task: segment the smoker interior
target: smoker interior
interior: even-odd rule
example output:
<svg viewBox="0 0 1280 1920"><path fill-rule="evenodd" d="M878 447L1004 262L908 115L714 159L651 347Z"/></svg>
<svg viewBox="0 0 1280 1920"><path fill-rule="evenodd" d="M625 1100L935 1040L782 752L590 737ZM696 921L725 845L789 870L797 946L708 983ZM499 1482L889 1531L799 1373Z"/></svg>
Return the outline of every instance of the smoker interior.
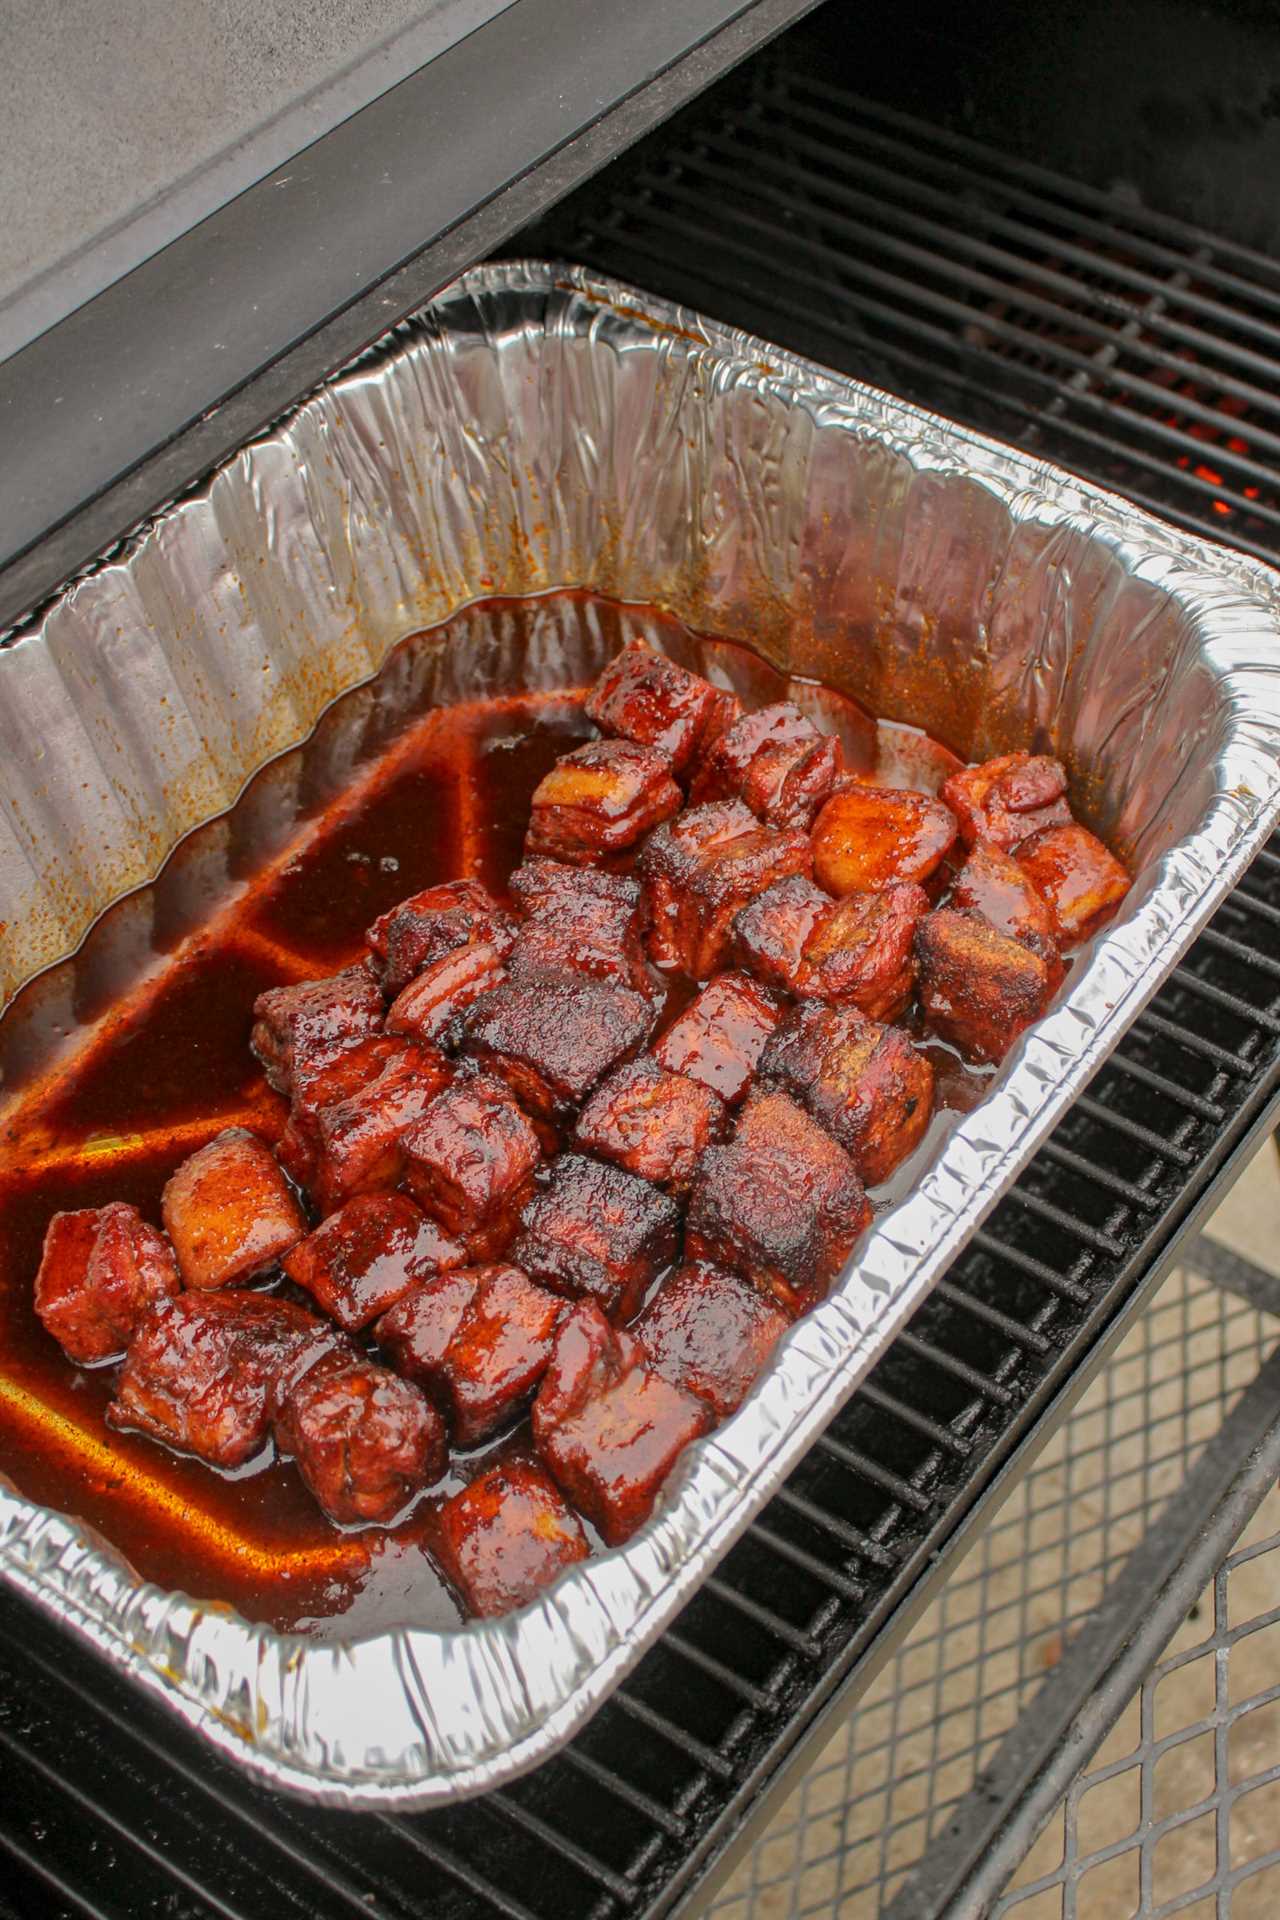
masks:
<svg viewBox="0 0 1280 1920"><path fill-rule="evenodd" d="M671 1631L564 1754L513 1786L453 1810L403 1817L322 1814L253 1786L16 1601L0 1613L0 1914L398 1916L581 1920L665 1912L691 1897L841 1689L864 1683L984 1491L1015 1466L1054 1397L1081 1383L1110 1329L1141 1300L1176 1241L1271 1113L1280 1087L1280 839L1256 865L909 1329ZM1190 528L1280 560L1280 212L1239 183L1276 177L1276 122L1261 82L1262 8L1073 8L1068 22L1001 5L953 22L943 10L896 9L892 23L832 4L788 32L503 251L575 259L696 307L1061 462Z"/></svg>

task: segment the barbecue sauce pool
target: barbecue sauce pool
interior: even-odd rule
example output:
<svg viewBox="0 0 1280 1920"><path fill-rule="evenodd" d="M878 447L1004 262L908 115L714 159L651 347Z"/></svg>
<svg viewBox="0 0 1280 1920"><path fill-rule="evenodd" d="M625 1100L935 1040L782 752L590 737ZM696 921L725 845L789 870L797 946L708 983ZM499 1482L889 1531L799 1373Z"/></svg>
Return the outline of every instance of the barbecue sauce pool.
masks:
<svg viewBox="0 0 1280 1920"><path fill-rule="evenodd" d="M103 1418L116 1368L76 1368L39 1324L30 1300L44 1232L52 1212L128 1199L157 1222L162 1185L179 1162L226 1125L245 1124L274 1141L287 1107L267 1086L248 1048L252 1001L266 987L332 972L361 955L367 925L405 895L467 873L500 890L519 861L532 790L559 755L593 735L582 701L598 671L631 638L644 633L682 663L731 684L749 707L789 697L843 740L848 764L887 783L936 789L958 761L916 729L874 722L851 700L813 682L789 681L742 646L694 635L664 614L570 591L529 600L490 600L398 645L375 679L334 703L307 742L256 775L232 811L186 837L154 883L123 900L98 922L75 957L31 982L0 1026L0 1469L27 1497L91 1524L147 1579L282 1629L348 1635L403 1624L453 1626L460 1612L423 1549L434 1503L512 1436L455 1462L450 1478L393 1530L342 1531L321 1513L292 1467L266 1456L226 1475L139 1436L109 1431ZM923 1145L872 1200L882 1208L911 1187L956 1116L981 1098L987 1078L933 1044L939 1106Z"/></svg>

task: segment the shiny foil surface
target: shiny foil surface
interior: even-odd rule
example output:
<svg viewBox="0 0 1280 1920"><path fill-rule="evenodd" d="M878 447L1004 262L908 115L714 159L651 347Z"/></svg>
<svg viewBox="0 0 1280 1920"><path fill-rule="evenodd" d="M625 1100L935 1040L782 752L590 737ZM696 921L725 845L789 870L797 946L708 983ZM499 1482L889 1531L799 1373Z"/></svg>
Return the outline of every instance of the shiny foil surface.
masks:
<svg viewBox="0 0 1280 1920"><path fill-rule="evenodd" d="M1173 529L1068 475L744 335L573 268L522 262L475 269L64 593L0 654L0 1000L71 951L106 905L152 877L183 833L228 808L257 769L306 737L328 703L375 672L398 641L478 598L576 586L669 609L693 628L750 642L785 672L813 675L855 695L879 715L925 726L970 758L1025 745L1063 758L1079 813L1130 861L1137 879L1118 920L1096 939L1052 1012L1024 1037L909 1195L878 1219L826 1303L796 1325L742 1410L685 1454L654 1517L628 1545L574 1568L520 1614L447 1632L410 1629L323 1643L277 1633L139 1581L116 1553L71 1520L0 1490L0 1574L268 1783L344 1808L424 1807L482 1791L537 1763L571 1735L675 1615L847 1398L1188 946L1280 816L1280 579L1266 568Z"/></svg>

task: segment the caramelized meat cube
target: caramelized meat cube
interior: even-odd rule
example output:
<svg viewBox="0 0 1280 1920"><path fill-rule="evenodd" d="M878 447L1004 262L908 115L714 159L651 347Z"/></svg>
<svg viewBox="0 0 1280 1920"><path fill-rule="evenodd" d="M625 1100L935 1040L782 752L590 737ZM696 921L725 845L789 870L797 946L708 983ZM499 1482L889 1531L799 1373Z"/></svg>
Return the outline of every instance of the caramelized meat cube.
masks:
<svg viewBox="0 0 1280 1920"><path fill-rule="evenodd" d="M186 1287L215 1288L252 1277L270 1267L301 1239L306 1230L302 1213L277 1162L262 1141L244 1128L227 1129L180 1164L162 1192L162 1215Z"/></svg>
<svg viewBox="0 0 1280 1920"><path fill-rule="evenodd" d="M900 883L878 892L851 895L836 904L808 939L794 989L802 996L852 1004L871 1019L893 1020L910 1001L915 981L914 932L929 908L928 897L916 883Z"/></svg>
<svg viewBox="0 0 1280 1920"><path fill-rule="evenodd" d="M419 1339L411 1354L413 1377L421 1381L447 1411L455 1445L466 1448L477 1444L517 1417L543 1376L551 1354L555 1329L565 1307L561 1299L533 1283L515 1266L497 1265L471 1269L457 1277L473 1283L445 1345L426 1362L429 1336ZM451 1311L452 1303L439 1298L432 1317L441 1324Z"/></svg>
<svg viewBox="0 0 1280 1920"><path fill-rule="evenodd" d="M680 810L682 794L671 776L669 762L661 753L625 740L595 740L561 757L534 791L525 849L532 854L549 854L569 863L590 864L601 856L619 853L636 844L649 830Z"/></svg>
<svg viewBox="0 0 1280 1920"><path fill-rule="evenodd" d="M728 972L715 976L655 1044L653 1054L662 1067L700 1082L731 1106L744 1097L754 1076L762 1050L782 1016L782 1006L773 994L742 972Z"/></svg>
<svg viewBox="0 0 1280 1920"><path fill-rule="evenodd" d="M576 1144L645 1180L680 1191L690 1184L701 1150L723 1135L725 1111L719 1096L697 1080L667 1070L650 1057L621 1066L600 1085L582 1109L575 1132Z"/></svg>
<svg viewBox="0 0 1280 1920"><path fill-rule="evenodd" d="M780 989L795 991L807 942L832 909L832 897L801 874L793 875L767 888L738 913L733 924L738 955L758 978Z"/></svg>
<svg viewBox="0 0 1280 1920"><path fill-rule="evenodd" d="M920 997L931 1027L971 1061L993 1063L1000 1061L1018 1037L1044 1013L1062 977L1062 965L994 928L975 915L944 908L923 918L915 933Z"/></svg>
<svg viewBox="0 0 1280 1920"><path fill-rule="evenodd" d="M269 1435L272 1387L278 1370L320 1330L314 1315L268 1295L232 1289L224 1293L186 1293L160 1301L144 1315L130 1344L106 1418L112 1427L136 1430L226 1469L241 1465L263 1447Z"/></svg>
<svg viewBox="0 0 1280 1920"><path fill-rule="evenodd" d="M862 1183L844 1149L783 1091L758 1086L747 1101L731 1144L707 1150L687 1215L686 1256L729 1266L772 1294L789 1313L799 1314L818 1302L871 1218Z"/></svg>
<svg viewBox="0 0 1280 1920"><path fill-rule="evenodd" d="M985 841L1002 850L1014 851L1020 842L1041 829L1069 823L1072 817L1065 797L1067 784L1065 769L1055 758L1021 752L1002 755L954 774L943 784L941 796L956 817L961 837L969 847Z"/></svg>
<svg viewBox="0 0 1280 1920"><path fill-rule="evenodd" d="M335 1354L311 1367L293 1388L276 1417L273 1431L280 1450L293 1458L305 1483L323 1510L338 1523L390 1524L419 1491L443 1473L447 1454L444 1421L417 1386L365 1357Z"/></svg>
<svg viewBox="0 0 1280 1920"><path fill-rule="evenodd" d="M560 1322L548 1365L532 1409L531 1422L536 1445L540 1448L559 1424L579 1414L589 1401L605 1391L645 1357L637 1339L630 1332L613 1326L596 1303L585 1301L566 1309Z"/></svg>
<svg viewBox="0 0 1280 1920"><path fill-rule="evenodd" d="M779 703L745 715L709 749L699 768L690 791L693 805L738 796L765 824L782 829L808 829L818 808L827 800L844 766L839 739L822 733L793 703Z"/></svg>
<svg viewBox="0 0 1280 1920"><path fill-rule="evenodd" d="M390 1032L407 1035L423 1043L444 1042L452 1038L463 1011L506 980L507 972L497 947L478 941L453 950L426 965L398 995L388 1010L386 1024Z"/></svg>
<svg viewBox="0 0 1280 1920"><path fill-rule="evenodd" d="M718 1265L697 1262L683 1266L661 1284L630 1329L643 1345L650 1366L666 1380L707 1404L717 1419L729 1416L741 1403L790 1322L787 1314L746 1280Z"/></svg>
<svg viewBox="0 0 1280 1920"><path fill-rule="evenodd" d="M268 989L255 999L251 1047L264 1069L270 1085L287 1096L292 1093L296 1074L317 1072L381 1027L383 1006L377 984L363 967L354 967L327 979Z"/></svg>
<svg viewBox="0 0 1280 1920"><path fill-rule="evenodd" d="M871 1022L854 1009L808 1002L794 1009L771 1039L761 1059L760 1074L779 1083L846 1149L863 1183L878 1185L916 1148L926 1129L932 1110L934 1070L900 1030Z"/></svg>
<svg viewBox="0 0 1280 1920"><path fill-rule="evenodd" d="M378 1320L373 1330L378 1343L387 1352L396 1371L421 1382L437 1379L446 1351L475 1292L481 1269L461 1268L444 1272L412 1288Z"/></svg>
<svg viewBox="0 0 1280 1920"><path fill-rule="evenodd" d="M1054 917L1018 860L989 842L976 843L954 880L948 904L958 910L975 912L1002 933L1018 939L1049 956L1056 952L1057 936Z"/></svg>
<svg viewBox="0 0 1280 1920"><path fill-rule="evenodd" d="M90 1366L125 1350L141 1316L153 1303L180 1290L181 1281L171 1248L162 1234L142 1219L135 1206L114 1201L105 1207L55 1213L49 1222L34 1288L34 1306L43 1324L72 1360Z"/></svg>
<svg viewBox="0 0 1280 1920"><path fill-rule="evenodd" d="M1127 871L1103 843L1086 829L1074 822L1044 830L1020 846L1017 861L1049 908L1058 935L1063 943L1073 945L1089 939L1111 916L1128 891L1131 883Z"/></svg>
<svg viewBox="0 0 1280 1920"><path fill-rule="evenodd" d="M740 708L735 695L721 690L657 652L640 638L629 643L601 674L586 701L586 712L602 731L660 751L669 760L673 774L679 775L689 766L695 754L735 722Z"/></svg>
<svg viewBox="0 0 1280 1920"><path fill-rule="evenodd" d="M515 936L515 922L480 882L472 879L461 879L437 885L408 898L379 918L368 930L365 941L378 966L383 992L393 998L425 968L460 948L477 945L493 948L501 961Z"/></svg>
<svg viewBox="0 0 1280 1920"><path fill-rule="evenodd" d="M507 1243L515 1229L518 1215L531 1189L533 1172L541 1156L538 1136L503 1080L483 1074L461 1075L429 1104L422 1116L403 1136L406 1181L417 1199L450 1232L466 1240L474 1258L489 1257Z"/></svg>
<svg viewBox="0 0 1280 1920"><path fill-rule="evenodd" d="M288 1277L307 1292L344 1329L356 1332L389 1308L416 1283L444 1269L465 1264L466 1250L446 1235L402 1194L358 1195L329 1216L318 1229L292 1249L282 1263Z"/></svg>
<svg viewBox="0 0 1280 1920"><path fill-rule="evenodd" d="M680 1215L673 1201L640 1178L577 1154L563 1154L551 1163L549 1182L536 1193L523 1213L523 1229L512 1250L512 1260L549 1288L569 1298L592 1298L612 1317L626 1320L635 1312L654 1277L675 1255Z"/></svg>
<svg viewBox="0 0 1280 1920"><path fill-rule="evenodd" d="M532 1460L512 1459L491 1467L443 1505L436 1519L431 1545L443 1571L471 1617L493 1618L515 1610L533 1599L565 1567L589 1556L589 1543L579 1520L546 1472Z"/></svg>
<svg viewBox="0 0 1280 1920"><path fill-rule="evenodd" d="M609 1069L634 1055L646 1041L654 1019L654 1007L646 996L613 983L555 976L545 979L511 982L488 995L465 1015L465 1050L507 1081L523 1105L538 1118L561 1118L580 1103Z"/></svg>
<svg viewBox="0 0 1280 1920"><path fill-rule="evenodd" d="M877 891L898 882L922 882L934 875L958 839L956 819L942 802L915 791L854 785L827 801L813 828L814 873L821 886L837 897L865 891Z"/></svg>
<svg viewBox="0 0 1280 1920"><path fill-rule="evenodd" d="M731 942L733 919L742 907L773 883L795 873L810 874L813 856L807 835L798 830L779 832L759 825L743 802L732 800L691 809L653 833L641 853L639 868L645 883L651 921L650 954L660 966L677 968L694 978L703 980L725 963Z"/></svg>
<svg viewBox="0 0 1280 1920"><path fill-rule="evenodd" d="M550 1406L576 1398L573 1409L553 1418L541 1393L535 1404L535 1432L542 1458L574 1505L592 1521L608 1545L622 1544L649 1517L659 1492L682 1449L711 1424L706 1408L644 1363L638 1342L618 1335L608 1364L600 1365L598 1330L594 1341L573 1324L582 1308L567 1316L556 1344L566 1339L574 1352L596 1345L596 1363L585 1381L579 1376L577 1394L565 1394L565 1370L554 1355L548 1378Z"/></svg>
<svg viewBox="0 0 1280 1920"><path fill-rule="evenodd" d="M329 1062L312 1068L301 1065L294 1078L290 1115L275 1150L278 1161L297 1184L309 1188L313 1181L320 1142L318 1115L323 1108L351 1097L378 1076L389 1061L401 1054L404 1042L398 1037L380 1031L361 1040Z"/></svg>
<svg viewBox="0 0 1280 1920"><path fill-rule="evenodd" d="M643 897L639 884L632 879L593 868L576 868L541 857L526 862L511 876L511 891L530 917L518 935L508 959L509 971L515 980L556 973L580 973L596 978L617 980L644 992L650 982L641 943Z"/></svg>
<svg viewBox="0 0 1280 1920"><path fill-rule="evenodd" d="M356 1193L388 1189L397 1185L403 1170L402 1136L451 1077L448 1063L435 1048L404 1040L374 1079L352 1096L325 1107L316 1117L320 1144L314 1192L323 1212L328 1212Z"/></svg>

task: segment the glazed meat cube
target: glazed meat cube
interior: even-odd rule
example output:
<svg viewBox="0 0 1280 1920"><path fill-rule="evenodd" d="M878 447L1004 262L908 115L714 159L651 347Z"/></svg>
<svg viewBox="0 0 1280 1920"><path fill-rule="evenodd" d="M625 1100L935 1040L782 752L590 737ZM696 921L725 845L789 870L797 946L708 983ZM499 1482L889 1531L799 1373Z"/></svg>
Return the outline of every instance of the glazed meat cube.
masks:
<svg viewBox="0 0 1280 1920"><path fill-rule="evenodd" d="M876 893L854 894L836 904L809 938L794 986L802 996L852 1004L871 1019L893 1020L910 1001L915 980L914 937L916 928L930 907L926 893L915 883L898 883Z"/></svg>
<svg viewBox="0 0 1280 1920"><path fill-rule="evenodd" d="M832 909L832 897L801 874L793 875L767 888L738 913L734 921L735 946L744 964L760 979L779 989L795 991L807 942Z"/></svg>
<svg viewBox="0 0 1280 1920"><path fill-rule="evenodd" d="M476 1445L520 1414L542 1377L551 1355L555 1330L565 1306L561 1299L529 1280L517 1267L497 1265L468 1270L473 1287L442 1353L432 1366L420 1366L421 1348L415 1356L414 1373L446 1410L455 1444L464 1448Z"/></svg>
<svg viewBox="0 0 1280 1920"><path fill-rule="evenodd" d="M426 965L398 995L387 1012L386 1025L390 1032L406 1035L424 1044L449 1042L456 1033L459 1020L466 1008L504 982L508 975L498 948L480 941L456 948Z"/></svg>
<svg viewBox="0 0 1280 1920"><path fill-rule="evenodd" d="M725 1418L740 1405L789 1323L788 1315L749 1281L717 1265L697 1262L683 1266L661 1284L630 1329L644 1347L649 1365L666 1380L707 1404L716 1418Z"/></svg>
<svg viewBox="0 0 1280 1920"><path fill-rule="evenodd" d="M593 1299L612 1317L626 1320L636 1311L651 1281L675 1257L680 1215L674 1202L644 1180L577 1154L563 1154L550 1164L550 1178L524 1209L522 1231L512 1250L512 1259L533 1277L564 1297Z"/></svg>
<svg viewBox="0 0 1280 1920"><path fill-rule="evenodd" d="M269 1435L272 1389L277 1372L322 1329L315 1317L288 1303L261 1293L230 1290L222 1293L186 1293L160 1301L144 1315L131 1342L106 1417L111 1427L141 1431L170 1446L227 1469L241 1465L264 1447Z"/></svg>
<svg viewBox="0 0 1280 1920"><path fill-rule="evenodd" d="M559 1323L548 1366L532 1408L531 1422L535 1443L540 1450L556 1427L580 1413L589 1401L604 1392L644 1359L643 1348L630 1332L613 1326L594 1302L580 1302L566 1309Z"/></svg>
<svg viewBox="0 0 1280 1920"><path fill-rule="evenodd" d="M695 754L733 724L740 710L737 698L684 669L639 639L630 642L600 675L586 702L586 712L602 731L660 751L669 761L673 774L679 775L689 766Z"/></svg>
<svg viewBox="0 0 1280 1920"><path fill-rule="evenodd" d="M451 1077L449 1064L436 1049L405 1040L374 1079L354 1095L323 1108L316 1118L320 1144L313 1192L325 1214L356 1193L389 1189L397 1184L403 1171L402 1136Z"/></svg>
<svg viewBox="0 0 1280 1920"><path fill-rule="evenodd" d="M460 948L477 945L493 948L501 961L515 935L515 922L480 882L469 878L442 883L408 898L375 921L364 937L379 971L384 995L394 997L426 967Z"/></svg>
<svg viewBox="0 0 1280 1920"><path fill-rule="evenodd" d="M746 1094L766 1042L782 1016L782 1005L772 993L742 972L726 972L711 980L652 1048L655 1059L670 1072L681 1074L701 1083L729 1105L737 1104Z"/></svg>
<svg viewBox="0 0 1280 1920"><path fill-rule="evenodd" d="M1111 916L1128 891L1131 883L1127 871L1102 843L1085 828L1073 822L1041 831L1020 846L1017 861L1049 908L1059 938L1064 944L1073 945L1089 939Z"/></svg>
<svg viewBox="0 0 1280 1920"><path fill-rule="evenodd" d="M819 1302L871 1217L863 1186L847 1153L782 1090L757 1086L744 1108L732 1142L705 1153L688 1212L686 1257L728 1266L769 1292L793 1315Z"/></svg>
<svg viewBox="0 0 1280 1920"><path fill-rule="evenodd" d="M957 841L957 820L942 802L915 791L853 785L827 801L813 828L814 874L821 886L837 897L865 891L876 891L898 882L924 882L935 874Z"/></svg>
<svg viewBox="0 0 1280 1920"><path fill-rule="evenodd" d="M577 1144L645 1180L680 1191L689 1187L701 1150L723 1135L725 1108L717 1094L697 1080L667 1070L650 1057L621 1066L598 1087L581 1111L574 1136Z"/></svg>
<svg viewBox="0 0 1280 1920"><path fill-rule="evenodd" d="M861 1179L868 1187L878 1185L917 1147L932 1113L934 1069L900 1030L870 1021L854 1009L807 1001L793 1010L768 1043L761 1060L760 1074L780 1084L844 1147Z"/></svg>
<svg viewBox="0 0 1280 1920"><path fill-rule="evenodd" d="M287 1096L293 1092L295 1076L317 1072L381 1027L383 1007L377 984L363 967L354 967L327 979L268 989L255 999L251 1047L264 1069L270 1085Z"/></svg>
<svg viewBox="0 0 1280 1920"><path fill-rule="evenodd" d="M1041 829L1069 823L1072 817L1065 797L1067 784L1064 767L1054 758L1019 751L997 757L954 774L944 783L940 796L956 817L961 837L969 847L985 841L1006 852L1014 851L1020 842Z"/></svg>
<svg viewBox="0 0 1280 1920"><path fill-rule="evenodd" d="M474 1294L481 1269L463 1268L446 1271L414 1287L377 1320L374 1331L377 1342L387 1353L395 1370L417 1381L436 1380L449 1345Z"/></svg>
<svg viewBox="0 0 1280 1920"><path fill-rule="evenodd" d="M593 1522L608 1545L622 1544L650 1516L659 1491L684 1447L711 1424L706 1408L644 1363L639 1343L620 1335L608 1362L600 1363L598 1330L586 1338L573 1324L583 1307L566 1316L544 1389L535 1403L535 1431L541 1457L573 1504ZM558 1363L559 1345L565 1339L575 1353L595 1349L586 1377L567 1381L567 1369ZM554 1409L568 1401L577 1403L555 1419ZM542 1400L550 1385L549 1406Z"/></svg>
<svg viewBox="0 0 1280 1920"><path fill-rule="evenodd" d="M492 1618L516 1610L534 1598L565 1567L589 1556L590 1547L582 1525L546 1472L535 1462L515 1458L492 1466L444 1504L436 1518L431 1545L443 1571L471 1617Z"/></svg>
<svg viewBox="0 0 1280 1920"><path fill-rule="evenodd" d="M839 739L823 733L792 703L779 703L745 715L706 752L694 779L690 794L692 805L738 796L765 824L782 829L808 829L818 808L827 800L844 766Z"/></svg>
<svg viewBox="0 0 1280 1920"><path fill-rule="evenodd" d="M1018 939L1049 956L1057 951L1056 923L1050 910L1018 860L987 841L975 844L954 880L948 905L958 910L976 912L1000 932Z"/></svg>
<svg viewBox="0 0 1280 1920"><path fill-rule="evenodd" d="M613 983L556 977L510 983L489 994L464 1016L465 1050L508 1082L522 1104L537 1118L564 1118L612 1067L633 1056L645 1043L654 1020L654 1006L646 996Z"/></svg>
<svg viewBox="0 0 1280 1920"><path fill-rule="evenodd" d="M181 1282L172 1250L162 1234L142 1219L135 1206L114 1201L103 1207L54 1213L49 1223L34 1287L34 1306L43 1324L73 1361L90 1366L124 1351L142 1314L155 1302L180 1290Z"/></svg>
<svg viewBox="0 0 1280 1920"><path fill-rule="evenodd" d="M490 1257L509 1241L531 1188L533 1172L542 1154L537 1135L506 1084L495 1076L472 1074L459 1076L430 1103L419 1120L404 1134L405 1178L416 1199L451 1233L466 1241L474 1259Z"/></svg>
<svg viewBox="0 0 1280 1920"><path fill-rule="evenodd" d="M227 1129L180 1164L163 1188L161 1214L187 1288L218 1288L263 1272L300 1240L307 1229L302 1212L278 1164L263 1142L244 1128Z"/></svg>
<svg viewBox="0 0 1280 1920"><path fill-rule="evenodd" d="M402 1194L356 1195L286 1255L282 1264L289 1279L309 1293L342 1328L356 1332L389 1308L417 1283L438 1272L466 1264L466 1248L450 1239Z"/></svg>
<svg viewBox="0 0 1280 1920"><path fill-rule="evenodd" d="M641 944L643 891L635 880L596 869L572 867L541 857L529 860L511 876L511 891L530 917L519 932L507 961L512 978L521 979L554 973L581 973L597 978L618 980L644 992L650 982Z"/></svg>
<svg viewBox="0 0 1280 1920"><path fill-rule="evenodd" d="M812 855L808 836L799 830L777 832L759 825L742 801L732 800L690 809L675 821L656 830L642 850L638 869L645 881L651 923L650 954L659 966L678 968L695 979L705 979L725 963L731 943L733 920L738 911L767 887L791 874L811 872Z"/></svg>
<svg viewBox="0 0 1280 1920"><path fill-rule="evenodd" d="M620 853L635 845L650 829L679 811L683 797L671 774L668 760L660 752L625 740L595 740L561 757L534 791L526 843L528 853L552 855L569 863L590 864L602 856Z"/></svg>
<svg viewBox="0 0 1280 1920"><path fill-rule="evenodd" d="M320 1139L318 1115L323 1108L350 1097L377 1077L389 1061L401 1054L404 1042L398 1037L380 1031L361 1040L326 1064L314 1068L300 1067L294 1081L290 1114L275 1150L278 1161L297 1185L309 1188L314 1178Z"/></svg>
<svg viewBox="0 0 1280 1920"><path fill-rule="evenodd" d="M994 928L975 915L944 908L923 918L915 934L920 998L931 1027L971 1061L997 1063L1025 1030L1043 1015L1062 977L1062 965Z"/></svg>
<svg viewBox="0 0 1280 1920"><path fill-rule="evenodd" d="M328 1516L339 1523L390 1524L421 1489L440 1477L447 1459L444 1421L417 1386L361 1355L334 1354L308 1369L289 1394L274 1421L275 1440L283 1453L291 1455L311 1493Z"/></svg>

